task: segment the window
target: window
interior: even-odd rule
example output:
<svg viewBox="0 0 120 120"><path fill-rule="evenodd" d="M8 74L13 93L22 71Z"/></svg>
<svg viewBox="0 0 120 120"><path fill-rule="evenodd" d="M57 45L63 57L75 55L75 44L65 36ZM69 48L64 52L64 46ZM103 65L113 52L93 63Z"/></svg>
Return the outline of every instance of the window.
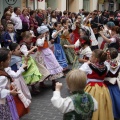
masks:
<svg viewBox="0 0 120 120"><path fill-rule="evenodd" d="M90 0L83 0L83 6L84 10L89 11L90 11Z"/></svg>

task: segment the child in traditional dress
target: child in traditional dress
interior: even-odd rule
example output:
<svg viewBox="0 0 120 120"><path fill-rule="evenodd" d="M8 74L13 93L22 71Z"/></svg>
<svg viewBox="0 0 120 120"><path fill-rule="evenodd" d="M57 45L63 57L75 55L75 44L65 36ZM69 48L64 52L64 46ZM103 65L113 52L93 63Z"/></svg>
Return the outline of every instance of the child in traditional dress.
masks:
<svg viewBox="0 0 120 120"><path fill-rule="evenodd" d="M74 50L69 48L65 48L64 46L65 44L69 45L73 42L71 42L69 34L70 34L69 31L69 27L66 19L63 19L62 22L62 24L65 29L64 29L62 34L61 37L61 44L65 53L67 60L68 63L72 64L74 60Z"/></svg>
<svg viewBox="0 0 120 120"><path fill-rule="evenodd" d="M76 42L74 45L64 45L64 47L69 48L79 48L80 49L76 54L73 64L73 70L75 68L79 68L82 64L83 63L87 61L91 56L92 52L90 47L91 45L90 35L91 35L90 31L85 28L81 28L80 31L80 36L81 36ZM81 50L80 48L81 46Z"/></svg>
<svg viewBox="0 0 120 120"><path fill-rule="evenodd" d="M94 50L90 59L90 62L87 62L83 64L80 68L80 70L84 70L82 71L86 72L88 80L87 81L87 86L85 87L85 91L91 94L98 102L98 110L95 112L93 114L92 120L114 120L112 108L112 104L109 91L105 84L104 85L104 80L107 74L108 69L107 68L104 63L107 58L107 53L102 50L98 49L97 49L95 50Z"/></svg>
<svg viewBox="0 0 120 120"><path fill-rule="evenodd" d="M77 15L76 19L73 25L72 26L73 41L73 44L77 43L76 42L80 37L80 33L81 23L81 19L82 19L80 15ZM78 48L74 48L76 52L80 49Z"/></svg>
<svg viewBox="0 0 120 120"><path fill-rule="evenodd" d="M66 57L62 47L60 43L61 39L60 40L60 35L63 30L63 28L61 28L61 23L55 22L54 25L55 30L54 30L52 34L52 38L54 39L54 54L59 64L63 67L64 71L67 69L68 65L66 61Z"/></svg>
<svg viewBox="0 0 120 120"><path fill-rule="evenodd" d="M30 55L34 52L34 50L38 49L36 48L38 47L34 46L31 45L32 35L29 31L25 31L27 32L22 33L22 35L21 35L23 39L20 44L21 47L20 48L21 53L25 56L23 56L23 61L26 61L27 59L27 65L28 65L27 69L23 74L23 76L27 85L31 85L33 92L34 93L39 93L39 90L36 89L35 85L37 82L41 82L41 76L42 76L34 60Z"/></svg>
<svg viewBox="0 0 120 120"><path fill-rule="evenodd" d="M81 48L79 52L79 65L80 67L83 63L88 61L92 54L91 47L90 49L91 42L88 36L81 36L80 40L81 38L80 42L81 40Z"/></svg>
<svg viewBox="0 0 120 120"><path fill-rule="evenodd" d="M53 84L52 85L54 89L55 85L55 79L61 78L63 75L62 70L63 72L63 69L58 62L55 57L55 56L49 47L49 42L50 42L48 38L50 36L48 35L49 29L45 26L40 26L42 27L38 27L37 31L38 31L39 36L36 43L38 47L38 51L36 55L36 61L39 62L37 58L41 59L40 58L40 55L43 60L44 61L40 63L42 64L46 67L49 72L51 76L48 78L53 81L52 82ZM48 72L44 73L44 74L48 74L46 73Z"/></svg>
<svg viewBox="0 0 120 120"><path fill-rule="evenodd" d="M18 112L20 118L21 117L29 112L29 106L31 102L31 95L29 90L22 75L22 74L25 70L27 66L24 64L22 64L22 59L20 49L20 45L19 45L16 43L11 43L9 47L12 53L10 65L11 66L5 69L8 74L14 79L14 83L13 81L15 87L17 87L18 91L21 91L22 95L23 93L22 98L18 94L18 96L20 100L18 102L18 99L14 98Z"/></svg>
<svg viewBox="0 0 120 120"><path fill-rule="evenodd" d="M18 94L16 90L16 89L11 90L10 87L10 82L12 82L12 78L6 73L4 69L8 67L9 65L11 56L9 51L2 48L0 50L0 119L3 120L19 120L19 118L16 108L15 103L11 95L13 95L13 96Z"/></svg>
<svg viewBox="0 0 120 120"><path fill-rule="evenodd" d="M114 48L110 48L107 50L107 54L108 58L106 62L105 63L108 68L108 72L105 79L105 83L107 86L109 90L111 96L112 102L113 111L115 120L119 120L120 118L120 78L119 74L120 70L120 64L117 60L118 54L117 50Z"/></svg>
<svg viewBox="0 0 120 120"><path fill-rule="evenodd" d="M87 76L86 75L84 72L78 69L74 69L67 74L66 79L67 84L69 88L72 93L72 95L68 97L64 98L62 98L60 92L62 85L62 83L56 83L56 89L53 94L53 96L51 100L52 104L57 108L64 114L63 119L64 120L87 120L87 119L91 120L93 112L98 109L97 101L89 94L84 92L84 89L86 85Z"/></svg>

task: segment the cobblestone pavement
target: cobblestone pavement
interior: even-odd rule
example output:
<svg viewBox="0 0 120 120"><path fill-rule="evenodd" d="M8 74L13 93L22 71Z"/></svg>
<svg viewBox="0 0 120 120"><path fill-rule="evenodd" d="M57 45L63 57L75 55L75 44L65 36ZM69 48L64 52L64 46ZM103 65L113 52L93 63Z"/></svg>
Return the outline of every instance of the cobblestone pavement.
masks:
<svg viewBox="0 0 120 120"><path fill-rule="evenodd" d="M26 115L22 118L20 119L23 120L62 120L62 116L63 116L57 109L52 106L54 105L52 105L50 100L53 94L53 92L51 88L51 83L52 82L48 81L44 83L48 86L48 88L42 89L40 94L35 96L35 95L31 97L33 97L32 99L32 103L30 107L30 113ZM65 78L61 78L61 79L56 80L63 83L63 86L61 92L62 97L65 97L69 95L69 91L68 91L66 83Z"/></svg>

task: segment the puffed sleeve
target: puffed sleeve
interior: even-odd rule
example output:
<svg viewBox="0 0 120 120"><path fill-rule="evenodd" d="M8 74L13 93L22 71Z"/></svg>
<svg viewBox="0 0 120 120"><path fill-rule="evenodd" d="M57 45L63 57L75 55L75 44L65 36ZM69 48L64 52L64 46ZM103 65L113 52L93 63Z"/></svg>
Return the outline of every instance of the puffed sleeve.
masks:
<svg viewBox="0 0 120 120"><path fill-rule="evenodd" d="M6 98L10 93L10 90L6 89L6 87L8 83L8 79L4 76L0 76L0 99Z"/></svg>
<svg viewBox="0 0 120 120"><path fill-rule="evenodd" d="M25 55L23 56L27 56L29 52L26 45L22 45L20 49L20 51Z"/></svg>
<svg viewBox="0 0 120 120"><path fill-rule="evenodd" d="M5 68L5 70L12 78L16 78L20 76L22 73L23 71L24 73L24 71L23 67L20 67L18 71L17 69L17 72L15 72L9 67L7 68Z"/></svg>
<svg viewBox="0 0 120 120"><path fill-rule="evenodd" d="M54 37L54 36L57 31L54 31L52 34L52 38L55 39L57 37Z"/></svg>
<svg viewBox="0 0 120 120"><path fill-rule="evenodd" d="M74 30L76 29L76 26L73 24L71 29Z"/></svg>
<svg viewBox="0 0 120 120"><path fill-rule="evenodd" d="M115 43L116 41L116 39L114 38L110 38L110 43Z"/></svg>
<svg viewBox="0 0 120 120"><path fill-rule="evenodd" d="M52 96L51 101L53 105L53 106L60 110L62 113L67 113L74 110L74 106L71 98L70 97L64 98L62 98L59 91L54 91L53 94L53 98Z"/></svg>
<svg viewBox="0 0 120 120"><path fill-rule="evenodd" d="M43 39L37 39L36 44L38 46L42 47L44 45L45 37L41 38Z"/></svg>
<svg viewBox="0 0 120 120"><path fill-rule="evenodd" d="M89 66L87 62L83 64L79 69L83 71L87 74L91 74L92 72L92 71Z"/></svg>
<svg viewBox="0 0 120 120"><path fill-rule="evenodd" d="M79 38L75 43L75 45L74 43L75 48L79 48L80 44Z"/></svg>

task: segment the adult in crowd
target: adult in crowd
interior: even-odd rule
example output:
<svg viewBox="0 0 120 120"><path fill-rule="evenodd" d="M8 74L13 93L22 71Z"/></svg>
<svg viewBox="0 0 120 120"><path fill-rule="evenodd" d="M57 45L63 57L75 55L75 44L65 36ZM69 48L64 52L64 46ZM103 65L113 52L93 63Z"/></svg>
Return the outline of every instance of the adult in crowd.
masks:
<svg viewBox="0 0 120 120"><path fill-rule="evenodd" d="M68 19L68 13L69 12L65 11L63 13L62 19Z"/></svg>
<svg viewBox="0 0 120 120"><path fill-rule="evenodd" d="M52 10L51 7L48 7L47 10L47 21L49 22L50 21L51 13Z"/></svg>
<svg viewBox="0 0 120 120"><path fill-rule="evenodd" d="M3 15L1 19L1 20L4 19L5 19L5 13L8 11L10 11L9 7L6 7L4 10Z"/></svg>
<svg viewBox="0 0 120 120"><path fill-rule="evenodd" d="M62 13L58 8L56 11L56 13L57 21L60 22L61 21Z"/></svg>
<svg viewBox="0 0 120 120"><path fill-rule="evenodd" d="M80 33L81 21L81 16L77 15L76 20L72 26L72 29L73 33L72 31L73 37L72 41L74 45L75 43L80 37ZM74 49L77 51L78 51L78 49Z"/></svg>
<svg viewBox="0 0 120 120"><path fill-rule="evenodd" d="M110 36L112 37L109 38L105 37L104 33L102 32L104 31L100 31L99 33L103 39L104 41L108 43L108 48L114 47L115 48L119 51L117 52L120 52L120 28L117 26L115 26L111 28L111 35Z"/></svg>
<svg viewBox="0 0 120 120"><path fill-rule="evenodd" d="M52 27L54 23L58 21L57 20L56 11L54 9L51 13L50 23Z"/></svg>
<svg viewBox="0 0 120 120"><path fill-rule="evenodd" d="M14 25L14 28L17 34L17 42L19 43L21 39L21 36L20 36L22 32L22 20L20 19L21 11L20 7L16 7L15 6L14 11L12 14L11 19Z"/></svg>
<svg viewBox="0 0 120 120"><path fill-rule="evenodd" d="M1 24L3 25L4 29L5 31L8 23L12 23L11 18L11 12L9 11L7 11L4 16L4 19L1 20Z"/></svg>
<svg viewBox="0 0 120 120"><path fill-rule="evenodd" d="M39 10L36 10L36 14L35 18L38 23L38 26L42 26L41 25L44 19L44 17L41 9L37 9Z"/></svg>
<svg viewBox="0 0 120 120"><path fill-rule="evenodd" d="M12 13L14 12L13 7L12 6L8 6L9 11Z"/></svg>
<svg viewBox="0 0 120 120"><path fill-rule="evenodd" d="M73 24L76 20L76 13L72 12L71 15L71 21Z"/></svg>
<svg viewBox="0 0 120 120"><path fill-rule="evenodd" d="M95 36L98 41L99 34L100 33L98 33L101 25L103 25L103 21L101 17L98 15L98 11L96 10L95 10L91 13L90 13L88 18L90 23L95 35Z"/></svg>
<svg viewBox="0 0 120 120"><path fill-rule="evenodd" d="M28 11L26 7L25 10L24 8L21 15L20 16L21 21L22 19L22 32L28 31L30 26L29 24Z"/></svg>
<svg viewBox="0 0 120 120"><path fill-rule="evenodd" d="M118 23L117 19L115 19L116 16L115 15L116 13L112 11L110 11L109 18L108 16L107 22L114 22L117 27L119 25L119 21Z"/></svg>
<svg viewBox="0 0 120 120"><path fill-rule="evenodd" d="M36 37L37 35L37 33L38 23L35 18L36 14L36 11L32 10L31 12L30 10L30 19L29 17L30 30L32 30L34 33Z"/></svg>

